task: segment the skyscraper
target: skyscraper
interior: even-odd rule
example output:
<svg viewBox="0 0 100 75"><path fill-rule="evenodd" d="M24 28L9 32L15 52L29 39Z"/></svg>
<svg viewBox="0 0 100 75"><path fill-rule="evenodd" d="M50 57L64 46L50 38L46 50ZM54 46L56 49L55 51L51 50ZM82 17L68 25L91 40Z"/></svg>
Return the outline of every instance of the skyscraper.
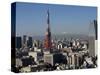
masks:
<svg viewBox="0 0 100 75"><path fill-rule="evenodd" d="M97 20L94 20L94 24L95 34L95 40L99 39L96 37L98 37L97 32L98 34L98 29L97 31L98 27L97 24Z"/></svg>
<svg viewBox="0 0 100 75"><path fill-rule="evenodd" d="M26 40L27 36L25 35L23 35L23 45L26 46Z"/></svg>
<svg viewBox="0 0 100 75"><path fill-rule="evenodd" d="M28 36L27 45L29 48L32 48L32 43L33 45L32 41L32 37L30 36L29 38Z"/></svg>
<svg viewBox="0 0 100 75"><path fill-rule="evenodd" d="M22 41L21 37L16 37L15 41L16 39L16 48L21 48L22 46Z"/></svg>
<svg viewBox="0 0 100 75"><path fill-rule="evenodd" d="M52 47L51 42L51 37L50 24L50 20L49 15L50 17L49 11L48 9L47 14L47 27L48 25L46 32L45 44L44 45L46 49L51 50L51 45Z"/></svg>
<svg viewBox="0 0 100 75"><path fill-rule="evenodd" d="M90 56L96 56L97 54L97 41L96 40L98 39L97 36L98 38L97 33L97 20L93 20L90 25L89 34L89 52Z"/></svg>

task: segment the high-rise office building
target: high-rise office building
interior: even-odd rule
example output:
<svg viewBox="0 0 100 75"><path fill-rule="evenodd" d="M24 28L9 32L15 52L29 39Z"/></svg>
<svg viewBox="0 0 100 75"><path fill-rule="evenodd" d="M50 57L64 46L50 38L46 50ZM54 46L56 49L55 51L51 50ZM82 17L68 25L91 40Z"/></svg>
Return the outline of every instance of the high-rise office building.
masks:
<svg viewBox="0 0 100 75"><path fill-rule="evenodd" d="M92 21L90 25L90 27L89 31L90 29L89 34L89 52L90 56L96 56L97 54L97 21L95 20L93 21Z"/></svg>
<svg viewBox="0 0 100 75"><path fill-rule="evenodd" d="M97 20L94 20L93 24L94 23L95 34L95 38L97 41L98 38L98 34L97 36L98 32L97 34L98 30L96 29L98 29L97 22Z"/></svg>
<svg viewBox="0 0 100 75"><path fill-rule="evenodd" d="M89 55L91 56L95 56L95 38L93 37L89 37Z"/></svg>
<svg viewBox="0 0 100 75"><path fill-rule="evenodd" d="M27 47L32 48L33 42L32 41L32 37L28 37L27 43Z"/></svg>
<svg viewBox="0 0 100 75"><path fill-rule="evenodd" d="M16 48L21 48L22 46L22 38L20 37L16 37L15 41L16 39L16 46L15 44Z"/></svg>
<svg viewBox="0 0 100 75"><path fill-rule="evenodd" d="M26 46L26 40L27 36L25 35L23 35L23 45Z"/></svg>
<svg viewBox="0 0 100 75"><path fill-rule="evenodd" d="M67 62L65 58L64 59L65 56L63 54L59 53L54 53L52 54L44 54L44 62L47 63L51 64L52 65L58 64L65 63L65 60Z"/></svg>

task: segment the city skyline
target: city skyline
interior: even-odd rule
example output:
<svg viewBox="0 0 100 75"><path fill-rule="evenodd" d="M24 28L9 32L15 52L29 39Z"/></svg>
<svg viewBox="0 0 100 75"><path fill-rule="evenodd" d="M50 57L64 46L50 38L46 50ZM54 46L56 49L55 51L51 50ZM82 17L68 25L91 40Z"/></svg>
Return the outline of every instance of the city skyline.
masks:
<svg viewBox="0 0 100 75"><path fill-rule="evenodd" d="M97 8L95 7L78 6L66 5L49 4L31 3L29 3L15 2L11 4L11 51L11 71L15 72L16 73L38 72L49 71L71 70L76 69L80 69L97 68L98 66L97 62L98 56L96 48L97 46L97 36L98 29L97 31L98 26L97 19Z"/></svg>
<svg viewBox="0 0 100 75"><path fill-rule="evenodd" d="M39 4L31 3L33 4L29 3L17 3L16 6L16 35L23 36L21 35L37 36L45 35L46 30L47 26L47 11L49 8L50 16L50 23L51 33L54 34L65 34L63 33L70 34L83 34L88 35L89 29L89 25L91 20L97 19L97 8L95 7L79 6L65 5L61 5L45 4L41 4L37 3Z"/></svg>

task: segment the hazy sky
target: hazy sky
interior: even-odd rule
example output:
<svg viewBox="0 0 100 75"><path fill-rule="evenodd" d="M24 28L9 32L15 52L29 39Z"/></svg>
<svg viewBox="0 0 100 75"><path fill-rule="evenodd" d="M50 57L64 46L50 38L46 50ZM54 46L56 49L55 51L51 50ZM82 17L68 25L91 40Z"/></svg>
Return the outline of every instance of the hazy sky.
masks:
<svg viewBox="0 0 100 75"><path fill-rule="evenodd" d="M17 35L29 35L33 36L40 35L45 35L46 30L47 26L47 11L49 8L50 18L50 23L51 33L54 34L61 34L65 32L67 33L76 34L88 34L90 22L92 20L97 19L97 8L95 7L78 6L60 5L43 4L31 3L17 3L16 10L16 31Z"/></svg>

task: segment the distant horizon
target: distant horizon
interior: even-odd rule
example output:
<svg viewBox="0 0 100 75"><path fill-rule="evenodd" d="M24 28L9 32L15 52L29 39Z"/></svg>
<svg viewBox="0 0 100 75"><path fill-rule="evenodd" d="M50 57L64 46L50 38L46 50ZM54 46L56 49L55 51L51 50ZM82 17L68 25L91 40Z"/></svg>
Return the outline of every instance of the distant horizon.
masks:
<svg viewBox="0 0 100 75"><path fill-rule="evenodd" d="M60 34L52 34L51 32L51 36L55 36L58 35L56 36L61 35L80 35L89 36L86 34L71 34L73 33L69 34L71 33L62 34L64 33ZM18 36L25 36L23 35L30 36L34 36L32 37L37 36L47 36L45 34L43 35L30 35L24 34L22 35L15 35Z"/></svg>
<svg viewBox="0 0 100 75"><path fill-rule="evenodd" d="M54 35L56 34L59 35L64 33L69 34L77 34L81 35L79 34L88 35L89 33L89 29L90 21L97 20L97 7L81 6L67 5L51 4L34 3L18 2L16 4L16 35L22 36L26 34L26 35L31 36L45 36L45 34L47 27L47 11L49 8L50 16L50 22L51 34Z"/></svg>

